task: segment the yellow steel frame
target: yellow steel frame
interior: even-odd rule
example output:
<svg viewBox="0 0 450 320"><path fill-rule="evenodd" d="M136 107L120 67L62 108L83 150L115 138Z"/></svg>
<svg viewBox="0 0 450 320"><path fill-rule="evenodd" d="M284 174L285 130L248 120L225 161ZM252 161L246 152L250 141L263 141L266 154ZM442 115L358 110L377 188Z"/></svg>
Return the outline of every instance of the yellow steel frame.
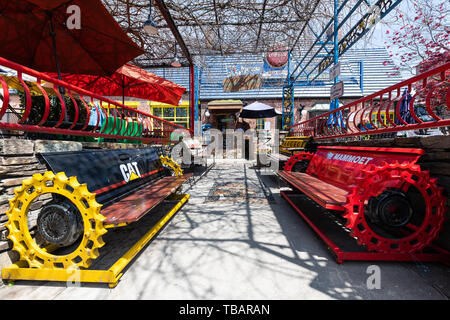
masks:
<svg viewBox="0 0 450 320"><path fill-rule="evenodd" d="M282 153L288 154L292 155L300 151L298 150L300 149L305 149L307 142L312 138L308 136L292 136L290 137L286 137L283 141L279 149L281 154ZM291 150L288 149L293 148L297 149L295 151Z"/></svg>
<svg viewBox="0 0 450 320"><path fill-rule="evenodd" d="M2 278L9 281L18 280L31 280L54 281L60 281L80 283L107 283L111 288L115 287L123 274L122 271L133 259L164 226L169 222L172 217L191 196L188 194L173 194L172 199L178 200L177 204L161 219L131 248L107 270L94 270L74 268L61 269L39 268L31 268L27 267L25 262L20 261L7 267L2 270Z"/></svg>

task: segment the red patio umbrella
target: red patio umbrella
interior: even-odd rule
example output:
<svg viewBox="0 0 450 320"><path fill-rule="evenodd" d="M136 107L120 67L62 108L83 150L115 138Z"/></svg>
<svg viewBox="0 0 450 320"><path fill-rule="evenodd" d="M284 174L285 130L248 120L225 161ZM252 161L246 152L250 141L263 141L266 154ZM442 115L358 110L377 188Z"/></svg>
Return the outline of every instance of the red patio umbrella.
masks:
<svg viewBox="0 0 450 320"><path fill-rule="evenodd" d="M122 103L125 96L145 99L174 105L178 105L182 95L187 89L136 66L126 64L118 69L112 76L98 76L75 74L63 74L62 79L66 82L89 91L106 96L122 96ZM56 77L56 74L48 74L53 77Z"/></svg>
<svg viewBox="0 0 450 320"><path fill-rule="evenodd" d="M125 33L99 0L0 0L0 56L12 61L42 72L55 72L98 75L111 75L120 67L132 59L144 53ZM72 5L76 5L80 10L80 29L68 28L68 19L74 16L68 8Z"/></svg>

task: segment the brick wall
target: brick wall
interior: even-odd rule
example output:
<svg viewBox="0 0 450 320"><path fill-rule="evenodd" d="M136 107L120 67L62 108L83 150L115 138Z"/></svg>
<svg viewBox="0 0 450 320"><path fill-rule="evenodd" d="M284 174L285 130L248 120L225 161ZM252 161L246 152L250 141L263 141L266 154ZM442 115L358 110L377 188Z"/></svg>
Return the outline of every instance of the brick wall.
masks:
<svg viewBox="0 0 450 320"><path fill-rule="evenodd" d="M321 99L317 98L310 99L296 98L294 102L295 108L295 117L294 122L296 123L307 120L309 116L309 112L305 112L302 119L299 111L300 104L305 106L304 110L308 111L317 103L324 103L328 104L331 102L325 98ZM250 104L256 101L258 101L274 107L281 112L282 110L282 99L255 99L253 100L241 100ZM206 108L207 110L208 101L202 101L201 104L201 118L202 124L209 123L212 122L208 120L214 120L214 117L207 118L205 115ZM345 105L359 98L358 96L354 98L346 98L339 101ZM265 120L271 122L271 129L281 129L276 126L276 118L267 119ZM256 120L252 119L246 119L252 129L256 129Z"/></svg>

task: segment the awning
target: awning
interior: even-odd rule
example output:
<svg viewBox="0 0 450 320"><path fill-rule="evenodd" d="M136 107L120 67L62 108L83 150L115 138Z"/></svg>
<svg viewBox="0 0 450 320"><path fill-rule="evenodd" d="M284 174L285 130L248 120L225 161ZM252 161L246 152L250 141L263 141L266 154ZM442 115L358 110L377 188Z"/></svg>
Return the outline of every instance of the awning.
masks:
<svg viewBox="0 0 450 320"><path fill-rule="evenodd" d="M222 113L224 114L241 112L243 107L243 105L242 101L238 100L217 100L215 101L211 101L208 105L208 109L210 113L218 114Z"/></svg>
<svg viewBox="0 0 450 320"><path fill-rule="evenodd" d="M313 107L309 110L308 110L309 112L324 111L330 111L330 103L317 103L313 105ZM343 106L342 102L341 104L340 102L340 107Z"/></svg>

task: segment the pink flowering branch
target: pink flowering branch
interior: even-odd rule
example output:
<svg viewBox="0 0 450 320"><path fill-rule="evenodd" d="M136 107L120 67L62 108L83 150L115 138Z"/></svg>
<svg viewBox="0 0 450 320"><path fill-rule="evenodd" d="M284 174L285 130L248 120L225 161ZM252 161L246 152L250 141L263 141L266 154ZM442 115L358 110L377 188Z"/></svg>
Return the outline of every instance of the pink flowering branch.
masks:
<svg viewBox="0 0 450 320"><path fill-rule="evenodd" d="M398 12L395 21L397 26L396 30L387 30L385 34L387 39L385 43L391 57L398 61L399 68L410 70L413 74L423 61L430 61L426 64L432 65L435 64L438 57L442 58L442 54L450 52L450 29L446 24L446 18L450 13L450 5L448 1L444 0L437 1L419 0L411 0L414 8L409 12Z"/></svg>

